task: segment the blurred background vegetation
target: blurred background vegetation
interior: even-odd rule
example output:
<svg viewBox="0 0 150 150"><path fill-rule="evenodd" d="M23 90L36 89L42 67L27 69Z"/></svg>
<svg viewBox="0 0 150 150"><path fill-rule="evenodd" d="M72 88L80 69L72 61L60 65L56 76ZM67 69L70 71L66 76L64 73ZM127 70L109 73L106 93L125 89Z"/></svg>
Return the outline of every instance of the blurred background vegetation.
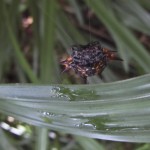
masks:
<svg viewBox="0 0 150 150"><path fill-rule="evenodd" d="M117 50L124 62L112 62L105 70L100 77L96 76L88 78L88 84L97 83L108 82L126 79L150 73L150 0L106 0L108 1L100 0L27 0L1 0L0 7L0 79L1 83L37 83L52 84L56 83L67 84L78 84L84 82L71 70L63 74L59 73L64 69L59 65L60 60L65 59L70 53L70 47L75 44L85 44L89 42L97 40L101 41L102 45L113 50ZM150 149L150 144L140 144L115 142L111 142L99 140L94 140L56 132L46 129L41 129L18 121L11 117L0 113L1 125L0 132L0 148L10 150L38 149L45 150L48 144L48 149L56 150L59 149L67 150L84 149L97 149L134 150L146 150ZM4 127L2 123L6 123L12 128L16 129L21 128L25 128L24 134L18 134L9 130L4 132L1 128Z"/></svg>

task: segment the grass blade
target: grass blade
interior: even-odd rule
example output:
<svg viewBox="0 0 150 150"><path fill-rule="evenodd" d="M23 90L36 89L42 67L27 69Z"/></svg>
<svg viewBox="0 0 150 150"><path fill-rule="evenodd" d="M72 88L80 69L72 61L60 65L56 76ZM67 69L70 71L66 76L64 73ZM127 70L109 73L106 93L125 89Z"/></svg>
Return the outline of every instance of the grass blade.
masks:
<svg viewBox="0 0 150 150"><path fill-rule="evenodd" d="M150 113L149 109L150 105L150 74L122 81L104 84L90 85L65 85L49 86L19 85L0 85L0 111L6 114L10 114L15 117L25 122L29 122L37 126L49 128L55 130L79 135L96 138L102 139L119 141L138 142L150 142L150 117L149 119Z"/></svg>
<svg viewBox="0 0 150 150"><path fill-rule="evenodd" d="M43 12L43 19L42 17L44 24L42 30L41 38L42 44L42 48L40 52L40 56L41 66L40 65L41 73L41 78L43 82L50 83L56 83L57 81L56 67L55 48L54 50L55 42L55 36L56 34L55 29L56 25L54 21L54 19L56 16L57 12L56 1L51 1L45 0L44 2L43 0L43 5L42 9L44 9L44 11L48 14L44 14Z"/></svg>

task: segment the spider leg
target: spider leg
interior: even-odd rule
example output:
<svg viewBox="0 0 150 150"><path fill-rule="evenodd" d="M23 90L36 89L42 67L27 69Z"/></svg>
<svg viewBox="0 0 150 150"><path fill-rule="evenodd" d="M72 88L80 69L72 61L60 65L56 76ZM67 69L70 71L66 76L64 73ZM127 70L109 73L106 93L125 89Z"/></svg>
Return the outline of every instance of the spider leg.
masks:
<svg viewBox="0 0 150 150"><path fill-rule="evenodd" d="M61 74L67 71L72 68L71 65L73 59L71 58L73 57L68 57L67 59L60 62L61 64L61 65L65 66L65 68L61 73Z"/></svg>
<svg viewBox="0 0 150 150"><path fill-rule="evenodd" d="M123 61L123 59L121 59L118 55L113 52L110 52L108 56L108 57L110 60L114 60Z"/></svg>
<svg viewBox="0 0 150 150"><path fill-rule="evenodd" d="M96 72L95 74L100 75L107 65L108 64L102 61L99 62L94 65Z"/></svg>
<svg viewBox="0 0 150 150"><path fill-rule="evenodd" d="M70 69L71 68L66 68L60 73L62 74Z"/></svg>
<svg viewBox="0 0 150 150"><path fill-rule="evenodd" d="M81 75L81 77L83 80L84 84L87 84L87 77L82 77Z"/></svg>
<svg viewBox="0 0 150 150"><path fill-rule="evenodd" d="M113 51L106 48L104 48L102 49L106 56L109 60L114 60L123 61L123 59L122 59L116 54L114 54L118 51Z"/></svg>

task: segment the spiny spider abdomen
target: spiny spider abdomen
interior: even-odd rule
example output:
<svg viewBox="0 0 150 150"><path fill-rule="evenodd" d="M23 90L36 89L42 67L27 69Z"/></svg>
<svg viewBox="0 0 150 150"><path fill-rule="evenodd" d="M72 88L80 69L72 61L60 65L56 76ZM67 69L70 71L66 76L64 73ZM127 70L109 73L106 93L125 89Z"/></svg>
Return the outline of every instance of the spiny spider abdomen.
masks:
<svg viewBox="0 0 150 150"><path fill-rule="evenodd" d="M99 41L94 41L96 42L91 42L86 45L75 45L71 47L72 52L71 55L66 60L62 61L61 60L61 64L65 66L65 70L63 71L66 71L70 69L73 69L75 72L76 73L80 75L81 77L86 79L88 76L92 76L97 74L101 74L101 73L107 65L107 64L109 61L110 60L121 60L122 62L122 59L118 57L115 53L117 51L112 51L106 48L103 48L100 43Z"/></svg>

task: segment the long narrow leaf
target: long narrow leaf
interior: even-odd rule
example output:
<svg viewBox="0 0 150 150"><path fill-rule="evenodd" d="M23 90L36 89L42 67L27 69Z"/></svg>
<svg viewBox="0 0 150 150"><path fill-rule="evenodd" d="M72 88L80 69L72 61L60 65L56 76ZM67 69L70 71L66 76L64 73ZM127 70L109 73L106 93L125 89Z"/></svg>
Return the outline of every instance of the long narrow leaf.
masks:
<svg viewBox="0 0 150 150"><path fill-rule="evenodd" d="M43 82L50 83L56 83L57 81L57 76L55 66L56 68L55 48L54 50L55 42L55 34L56 34L55 30L56 25L54 21L54 19L56 16L57 13L56 4L57 6L56 1L52 1L47 0L43 1L43 7L40 9L44 9L44 11L48 14L44 14L43 12L43 17L42 21L45 22L42 24L44 24L42 29L41 38L42 44L42 48L40 52L40 56L41 66L40 65L41 73L41 78Z"/></svg>
<svg viewBox="0 0 150 150"><path fill-rule="evenodd" d="M33 124L37 126L45 127L59 131L90 137L102 139L121 141L138 142L150 142L150 84L150 74L122 81L104 84L92 85L71 85L66 85L46 86L38 85L40 86L28 85L0 85L0 111L6 114L12 115L20 120Z"/></svg>

